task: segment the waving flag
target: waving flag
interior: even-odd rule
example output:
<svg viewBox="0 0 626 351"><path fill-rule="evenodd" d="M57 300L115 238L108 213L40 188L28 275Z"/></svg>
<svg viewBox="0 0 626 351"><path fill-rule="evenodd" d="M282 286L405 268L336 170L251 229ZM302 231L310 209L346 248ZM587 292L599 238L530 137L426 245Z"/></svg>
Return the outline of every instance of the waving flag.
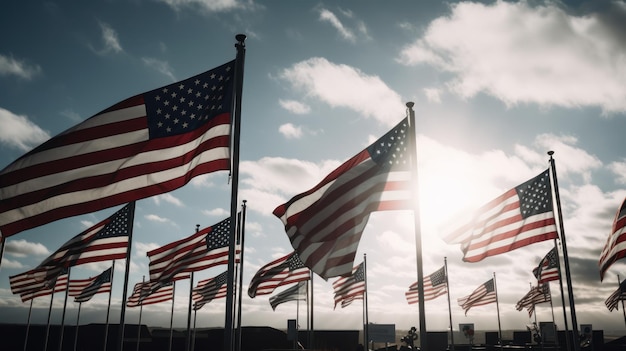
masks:
<svg viewBox="0 0 626 351"><path fill-rule="evenodd" d="M127 300L126 307L136 307L142 305L147 305L154 304L171 300L174 298L174 290L173 283L169 283L165 285L155 282L146 281L135 284L132 295Z"/></svg>
<svg viewBox="0 0 626 351"><path fill-rule="evenodd" d="M227 296L227 270L217 276L212 278L207 279L200 281L196 287L192 291L192 298L194 302L193 310L198 310L211 301L218 298L222 298Z"/></svg>
<svg viewBox="0 0 626 351"><path fill-rule="evenodd" d="M229 169L229 149L234 65L233 60L209 71L179 82L134 96L120 102L54 137L18 159L0 171L0 230L5 237L63 218L95 211L174 190L184 185L192 178L200 174Z"/></svg>
<svg viewBox="0 0 626 351"><path fill-rule="evenodd" d="M540 303L549 302L551 301L551 295L550 291L549 284L543 284L531 288L529 292L521 299L517 302L516 307L517 310L520 311L525 308L526 308L530 317L534 311L535 305Z"/></svg>
<svg viewBox="0 0 626 351"><path fill-rule="evenodd" d="M293 286L281 292L274 296L270 297L269 302L274 311L278 305L289 301L306 300L307 298L307 281L301 281Z"/></svg>
<svg viewBox="0 0 626 351"><path fill-rule="evenodd" d="M40 267L49 267L62 266L66 267L95 262L120 259L125 259L127 255L129 234L132 229L132 221L134 217L135 202L131 202L106 219L79 234L67 242L59 249L40 264Z"/></svg>
<svg viewBox="0 0 626 351"><path fill-rule="evenodd" d="M445 271L445 267L443 267L438 270L430 275L424 278L424 300L427 301L432 300L442 295L446 294L447 290L447 283ZM410 286L408 291L404 293L408 303L409 304L415 304L419 302L418 292L418 288L417 281Z"/></svg>
<svg viewBox="0 0 626 351"><path fill-rule="evenodd" d="M605 304L611 313L614 309L619 309L618 306L618 302L624 300L626 300L626 280L623 280L620 284L617 290L612 293L605 301Z"/></svg>
<svg viewBox="0 0 626 351"><path fill-rule="evenodd" d="M467 262L477 262L487 257L505 253L534 243L557 238L549 172L549 168L537 176L503 194L479 209L477 214L472 221L446 236L444 240L450 244L460 243L464 255L463 260Z"/></svg>
<svg viewBox="0 0 626 351"><path fill-rule="evenodd" d="M68 285L68 277L67 270L63 270L62 274L52 279L45 282L42 288L38 289L32 289L22 293L20 295L22 302L25 302L38 297L50 295L54 293L62 292L66 290Z"/></svg>
<svg viewBox="0 0 626 351"><path fill-rule="evenodd" d="M110 293L112 285L111 281L112 269L111 267L97 276L88 279L76 280L72 280L69 282L68 295L76 297L74 301L80 303L89 301L94 295L101 293Z"/></svg>
<svg viewBox="0 0 626 351"><path fill-rule="evenodd" d="M288 255L271 262L260 268L252 279L249 286L248 295L252 298L259 295L271 294L277 287L297 282L305 281L310 279L310 271L300 259L296 251Z"/></svg>
<svg viewBox="0 0 626 351"><path fill-rule="evenodd" d="M362 263L353 268L351 276L345 277L340 277L332 284L334 292L335 309L340 301L342 304L342 308L347 306L355 299L361 299L366 291L364 263Z"/></svg>
<svg viewBox="0 0 626 351"><path fill-rule="evenodd" d="M188 276L189 273L228 263L229 249L230 225L230 217L212 226L205 228L186 238L176 241L147 253L150 261L149 265L150 281L158 281L166 283L175 280Z"/></svg>
<svg viewBox="0 0 626 351"><path fill-rule="evenodd" d="M533 269L533 275L538 279L538 283L540 284L559 279L559 260L558 253L556 247L547 253L546 256L542 259L537 267Z"/></svg>
<svg viewBox="0 0 626 351"><path fill-rule="evenodd" d="M600 278L602 282L605 273L611 265L620 259L626 257L626 198L622 203L615 216L613 223L611 232L601 253L598 265L600 270Z"/></svg>
<svg viewBox="0 0 626 351"><path fill-rule="evenodd" d="M486 305L497 301L497 294L495 288L494 279L490 279L490 280L481 285L471 294L465 297L458 299L458 303L465 311L466 316L471 307Z"/></svg>
<svg viewBox="0 0 626 351"><path fill-rule="evenodd" d="M410 159L413 146L409 145L409 127L407 118L378 140L333 171L315 187L294 197L286 203L277 207L273 212L283 222L286 232L293 247L308 267L324 279L350 274L360 239L371 213L377 211L412 209Z"/></svg>

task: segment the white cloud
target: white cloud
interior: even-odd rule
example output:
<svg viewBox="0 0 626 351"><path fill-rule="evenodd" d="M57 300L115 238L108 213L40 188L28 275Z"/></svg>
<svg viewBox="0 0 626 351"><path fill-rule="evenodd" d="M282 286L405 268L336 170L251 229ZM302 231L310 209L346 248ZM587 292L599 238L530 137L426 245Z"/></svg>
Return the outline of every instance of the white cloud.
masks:
<svg viewBox="0 0 626 351"><path fill-rule="evenodd" d="M525 1L513 3L498 1L490 5L466 2L453 5L449 15L432 21L423 36L404 48L399 55L398 61L407 65L428 64L454 74L455 78L448 82L449 89L465 98L472 97L482 92L494 96L508 105L520 103L534 103L546 106L578 107L583 106L600 106L605 113L626 111L626 53L618 35L610 30L600 15L590 15L583 17L572 16L553 4L534 6Z"/></svg>
<svg viewBox="0 0 626 351"><path fill-rule="evenodd" d="M314 97L334 107L345 107L358 112L367 117L374 118L390 126L398 123L398 116L405 108L400 95L390 88L377 76L370 76L351 66L333 63L323 58L316 57L295 64L290 68L284 69L280 74L280 78L290 83L292 87L303 91L306 95Z"/></svg>
<svg viewBox="0 0 626 351"><path fill-rule="evenodd" d="M626 184L626 160L624 160L619 162L617 161L613 162L608 165L609 170L613 172L616 176L617 177L616 182L619 184Z"/></svg>
<svg viewBox="0 0 626 351"><path fill-rule="evenodd" d="M99 22L102 34L102 38L104 42L104 48L98 53L105 54L111 52L117 53L124 52L119 41L118 35L116 31L110 26L104 22Z"/></svg>
<svg viewBox="0 0 626 351"><path fill-rule="evenodd" d="M142 60L148 67L152 68L168 77L173 81L177 80L173 72L172 68L167 61L163 61L153 58L144 57Z"/></svg>
<svg viewBox="0 0 626 351"><path fill-rule="evenodd" d="M287 100L279 99L279 103L282 108L295 114L308 114L311 110L310 106L294 100Z"/></svg>
<svg viewBox="0 0 626 351"><path fill-rule="evenodd" d="M145 257L147 252L151 251L160 247L161 245L154 243L135 242L137 243L134 244L135 248L135 254L140 257Z"/></svg>
<svg viewBox="0 0 626 351"><path fill-rule="evenodd" d="M22 269L26 267L19 262L14 260L6 259L8 258L3 258L2 263L2 268L5 269Z"/></svg>
<svg viewBox="0 0 626 351"><path fill-rule="evenodd" d="M326 9L321 9L319 17L320 21L325 21L330 23L339 33L341 37L351 42L355 42L356 38L355 34L349 29L344 26L334 13Z"/></svg>
<svg viewBox="0 0 626 351"><path fill-rule="evenodd" d="M303 132L301 127L295 126L290 123L286 123L288 124L284 124L279 127L279 132L287 138L290 139L297 139L301 137Z"/></svg>
<svg viewBox="0 0 626 351"><path fill-rule="evenodd" d="M161 217L157 215L153 214L148 214L143 217L150 221L160 223L166 223L174 225L176 224L171 220L167 218Z"/></svg>
<svg viewBox="0 0 626 351"><path fill-rule="evenodd" d="M230 214L230 211L222 208L215 208L211 210L202 210L202 213L208 216L214 217L219 216L225 216Z"/></svg>
<svg viewBox="0 0 626 351"><path fill-rule="evenodd" d="M11 57L0 55L0 75L5 76L10 75L14 75L21 78L29 80L41 72L41 67L37 65L30 65L23 61L19 61Z"/></svg>
<svg viewBox="0 0 626 351"><path fill-rule="evenodd" d="M43 244L39 243L30 242L23 239L19 239L15 240L7 240L6 245L5 252L10 255L16 257L25 257L30 255L43 256L49 255L51 253L49 251ZM4 260L3 263L4 266Z"/></svg>
<svg viewBox="0 0 626 351"><path fill-rule="evenodd" d="M206 12L224 12L240 8L245 8L246 5L236 0L157 0L165 3L169 6L176 11L179 11L186 8L198 8Z"/></svg>
<svg viewBox="0 0 626 351"><path fill-rule="evenodd" d="M153 196L152 198L155 203L155 204L160 205L161 201L169 203L174 205L178 207L183 207L184 205L181 200L174 196L168 193L164 194L158 195L157 196Z"/></svg>
<svg viewBox="0 0 626 351"><path fill-rule="evenodd" d="M423 91L429 101L435 103L441 103L441 89L433 88L424 88Z"/></svg>
<svg viewBox="0 0 626 351"><path fill-rule="evenodd" d="M0 130L0 142L23 151L27 151L49 139L50 135L28 119L26 116L18 115L0 107L0 123L3 127Z"/></svg>

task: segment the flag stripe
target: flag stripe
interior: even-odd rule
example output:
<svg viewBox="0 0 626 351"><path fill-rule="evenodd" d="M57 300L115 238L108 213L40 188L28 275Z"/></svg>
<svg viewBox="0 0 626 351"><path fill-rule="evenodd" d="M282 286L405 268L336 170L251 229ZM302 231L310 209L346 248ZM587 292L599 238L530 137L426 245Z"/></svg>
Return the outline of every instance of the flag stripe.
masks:
<svg viewBox="0 0 626 351"><path fill-rule="evenodd" d="M22 302L25 302L38 297L50 295L54 292L55 293L62 292L66 290L68 281L68 275L65 273L56 278L54 289L46 287L45 286L40 289L30 290L20 294Z"/></svg>
<svg viewBox="0 0 626 351"><path fill-rule="evenodd" d="M600 277L602 282L605 273L611 265L620 259L626 257L626 215L624 214L626 206L626 200L625 198L621 205L618 209L613 222L611 233L607 239L606 243L602 250L598 264L600 272Z"/></svg>
<svg viewBox="0 0 626 351"><path fill-rule="evenodd" d="M65 217L91 212L173 190L183 185L196 175L230 169L230 114L232 100L234 60L214 69L177 83L128 98L58 135L20 158L0 172L0 230L6 236Z"/></svg>
<svg viewBox="0 0 626 351"><path fill-rule="evenodd" d="M467 312L473 307L486 305L497 301L497 294L495 290L494 280L492 279L481 285L469 295L458 299L458 303L465 311L465 315L467 315Z"/></svg>
<svg viewBox="0 0 626 351"><path fill-rule="evenodd" d="M299 256L295 251L289 254L273 261L260 268L254 276L249 284L248 295L252 298L258 295L262 295L271 294L277 287L293 283L305 281L310 279L310 272L309 268L305 267Z"/></svg>
<svg viewBox="0 0 626 351"><path fill-rule="evenodd" d="M136 284L133 290L133 294L127 299L127 307L136 307L142 305L148 305L168 301L173 299L174 288L172 284L159 287L155 292L153 289L157 284L156 282L141 282Z"/></svg>
<svg viewBox="0 0 626 351"><path fill-rule="evenodd" d="M366 290L364 264L364 262L353 268L350 276L338 278L333 284L335 307L341 302L342 304L342 308L349 305L353 301L355 297L364 295Z"/></svg>
<svg viewBox="0 0 626 351"><path fill-rule="evenodd" d="M424 278L424 288L423 286L424 294L424 301L432 300L438 297L447 293L447 280L445 276L445 267L439 268L439 270ZM405 294L408 304L415 304L419 302L419 294L417 281L409 287L409 290ZM433 279L434 278L435 282L433 285Z"/></svg>

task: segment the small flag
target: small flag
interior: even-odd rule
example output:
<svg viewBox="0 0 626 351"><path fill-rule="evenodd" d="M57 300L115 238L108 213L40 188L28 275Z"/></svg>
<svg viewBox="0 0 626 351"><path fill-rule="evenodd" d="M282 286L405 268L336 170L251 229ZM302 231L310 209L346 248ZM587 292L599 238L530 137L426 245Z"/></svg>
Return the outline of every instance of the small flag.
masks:
<svg viewBox="0 0 626 351"><path fill-rule="evenodd" d="M446 280L445 267L443 267L438 270L430 275L424 278L424 300L427 301L432 300L438 297L447 293L447 285ZM408 303L409 304L415 304L419 302L418 289L417 281L410 286L408 291L404 293Z"/></svg>
<svg viewBox="0 0 626 351"><path fill-rule="evenodd" d="M55 293L62 292L66 290L68 285L68 277L67 270L64 270L60 275L50 280L46 281L41 289L33 289L26 292L20 294L22 302L25 302L38 297L50 295L54 292Z"/></svg>
<svg viewBox="0 0 626 351"><path fill-rule="evenodd" d="M532 287L528 293L521 299L517 302L516 307L517 310L520 311L525 308L528 310L529 318L534 311L535 305L540 303L549 302L551 301L551 295L550 291L549 284L545 283L535 287Z"/></svg>
<svg viewBox="0 0 626 351"><path fill-rule="evenodd" d="M469 295L465 297L458 299L458 303L465 311L466 316L470 308L478 306L486 305L497 301L497 297L495 289L494 279L492 278L486 282L481 285Z"/></svg>
<svg viewBox="0 0 626 351"><path fill-rule="evenodd" d="M252 298L259 295L271 294L277 287L297 282L305 281L310 279L310 271L300 259L296 251L288 255L271 262L260 268L252 279L249 286L248 295Z"/></svg>
<svg viewBox="0 0 626 351"><path fill-rule="evenodd" d="M169 283L165 285L155 282L146 281L135 284L132 295L127 300L127 307L136 307L142 305L148 305L168 301L173 299L174 290L173 283ZM155 289L156 284L159 284L159 287Z"/></svg>
<svg viewBox="0 0 626 351"><path fill-rule="evenodd" d="M227 270L217 276L200 281L196 287L192 290L192 299L194 302L194 310L197 310L201 308L206 304L217 298L222 298L227 296Z"/></svg>
<svg viewBox="0 0 626 351"><path fill-rule="evenodd" d="M293 286L281 292L274 296L270 297L269 302L274 311L278 305L289 301L306 300L307 296L307 281L301 281Z"/></svg>
<svg viewBox="0 0 626 351"><path fill-rule="evenodd" d="M111 281L112 269L111 267L97 276L88 279L78 280L71 280L69 283L69 287L68 296L76 296L74 301L80 303L88 301L95 295L101 293L110 293L112 285ZM79 289L78 293L74 292Z"/></svg>
<svg viewBox="0 0 626 351"><path fill-rule="evenodd" d="M600 278L602 282L605 273L611 265L620 259L626 257L626 198L622 203L615 216L613 223L611 232L601 253L599 261Z"/></svg>
<svg viewBox="0 0 626 351"><path fill-rule="evenodd" d="M623 280L617 290L615 291L606 299L605 304L609 310L609 311L613 311L613 309L619 309L618 306L618 302L624 300L626 300L626 280Z"/></svg>
<svg viewBox="0 0 626 351"><path fill-rule="evenodd" d="M559 260L558 253L556 247L551 249L546 256L542 259L537 267L533 269L533 275L538 279L538 283L540 284L559 279Z"/></svg>
<svg viewBox="0 0 626 351"><path fill-rule="evenodd" d="M334 292L335 309L340 301L342 304L342 308L348 306L354 299L362 299L366 289L365 278L364 263L362 263L353 268L351 276L345 277L340 277L332 284Z"/></svg>

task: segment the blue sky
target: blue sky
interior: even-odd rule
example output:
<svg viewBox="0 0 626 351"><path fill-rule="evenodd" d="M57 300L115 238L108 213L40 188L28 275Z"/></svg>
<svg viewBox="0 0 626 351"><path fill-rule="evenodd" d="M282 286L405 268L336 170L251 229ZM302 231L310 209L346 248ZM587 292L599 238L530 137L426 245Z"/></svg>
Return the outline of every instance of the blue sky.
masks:
<svg viewBox="0 0 626 351"><path fill-rule="evenodd" d="M320 181L328 172L378 138L405 116L407 101L415 101L424 275L436 271L448 259L454 325L474 322L477 329L497 329L496 305L473 308L466 317L456 302L496 274L502 329L523 329L530 321L526 312L515 311L515 303L528 291L533 269L553 244L544 242L472 264L462 262L458 246L445 244L441 237L481 205L548 168L547 151L554 150L579 323L609 330L624 323L621 312L610 313L603 302L617 287L617 275L626 276L626 266L622 261L612 266L601 284L596 263L609 233L615 211L626 195L626 161L622 151L626 117L626 3L622 1L487 1L483 2L453 1L344 1L340 4L302 1L266 2L227 0L110 1L67 3L57 2L17 2L0 14L0 167L6 166L33 147L124 98L194 75L235 58L235 34L247 34L242 116L240 198L248 201L244 290L259 267L292 251L279 219L270 214L275 207ZM418 325L417 306L407 304L403 294L416 279L415 239L411 212L386 212L372 215L359 247L357 263L367 253L370 323L394 323L399 330ZM203 227L219 222L229 214L230 188L226 171L199 177L177 191L138 201L132 249L130 287L148 273L146 251L192 234L197 223ZM9 237L0 269L0 322L27 322L28 306L11 294L8 277L30 269L74 235L118 210L114 208L87 215L68 218ZM333 311L332 281L315 280L315 328L359 328L363 314L359 303ZM243 324L286 328L286 319L295 318L296 304L281 305L273 312L266 296L243 297ZM449 324L446 298L426 302L427 330L445 330ZM198 316L199 326L223 326L224 304L217 300L204 307ZM106 295L83 305L80 322L104 322ZM169 326L169 303L144 308L144 319L160 326ZM175 325L185 326L188 282L177 283ZM72 270L72 278L95 276L111 264L88 264ZM41 297L34 302L33 322L45 323L49 300ZM552 283L555 321L563 330L563 316L557 283ZM124 264L117 261L113 300L119 306ZM52 321L60 322L63 299L61 294L55 295ZM539 321L552 320L549 304L537 307ZM196 281L222 273L220 267L196 274ZM78 305L68 303L67 323L74 324ZM136 322L139 310L127 309L127 322Z"/></svg>

